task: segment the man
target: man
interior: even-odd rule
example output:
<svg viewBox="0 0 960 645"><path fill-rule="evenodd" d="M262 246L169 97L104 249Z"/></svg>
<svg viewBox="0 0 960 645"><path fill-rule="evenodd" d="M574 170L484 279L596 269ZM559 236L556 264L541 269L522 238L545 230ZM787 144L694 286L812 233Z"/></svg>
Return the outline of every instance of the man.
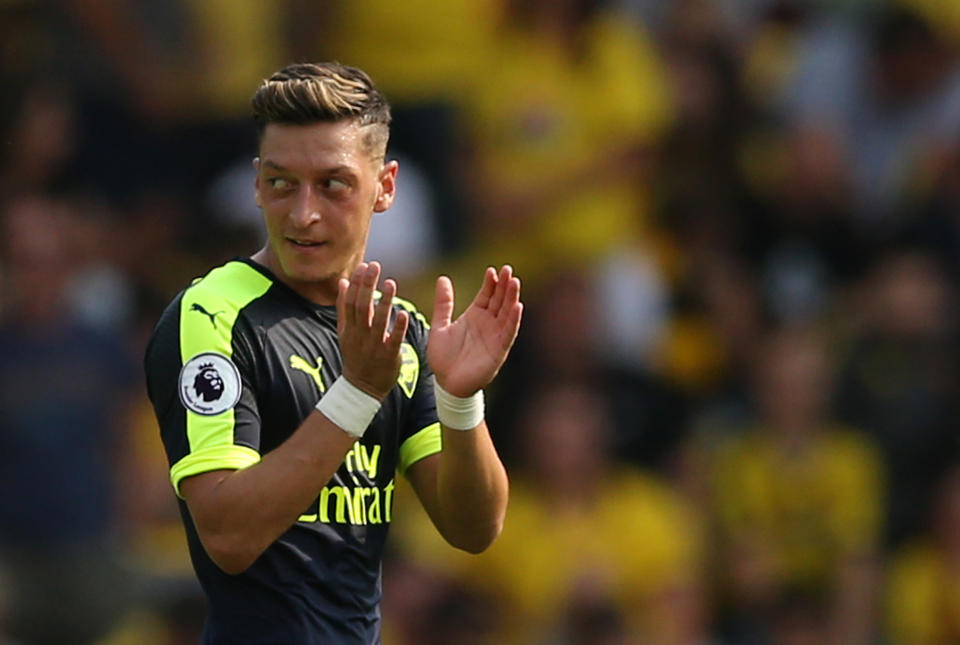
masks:
<svg viewBox="0 0 960 645"><path fill-rule="evenodd" d="M487 269L481 289L467 310L453 322L454 292L449 278L438 278L432 329L412 305L396 298L396 282L385 279L378 295L380 265L363 261L371 215L392 205L398 164L385 160L390 114L386 101L363 71L333 63L291 65L262 83L252 101L260 138L255 197L264 214L268 241L252 258L233 261L211 271L176 297L159 322L145 356L149 393L159 420L195 569L210 603L204 643L379 644L380 558L390 520L395 470L405 474L439 531L450 544L473 553L484 550L500 532L507 502L507 478L483 420L482 390L499 371L516 336L521 316L520 285L509 266Z"/></svg>

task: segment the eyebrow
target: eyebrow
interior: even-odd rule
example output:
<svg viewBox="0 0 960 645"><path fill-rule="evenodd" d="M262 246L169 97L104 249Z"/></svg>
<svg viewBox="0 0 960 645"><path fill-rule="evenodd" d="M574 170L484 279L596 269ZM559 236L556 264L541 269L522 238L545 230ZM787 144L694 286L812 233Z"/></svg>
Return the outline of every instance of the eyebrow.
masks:
<svg viewBox="0 0 960 645"><path fill-rule="evenodd" d="M272 169L282 171L288 170L284 167L268 159L264 160L262 166L267 167Z"/></svg>
<svg viewBox="0 0 960 645"><path fill-rule="evenodd" d="M353 174L355 171L351 166L341 165L325 169L322 172L329 174L344 173ZM264 159L261 164L266 168L282 172L289 172L289 169L268 159Z"/></svg>

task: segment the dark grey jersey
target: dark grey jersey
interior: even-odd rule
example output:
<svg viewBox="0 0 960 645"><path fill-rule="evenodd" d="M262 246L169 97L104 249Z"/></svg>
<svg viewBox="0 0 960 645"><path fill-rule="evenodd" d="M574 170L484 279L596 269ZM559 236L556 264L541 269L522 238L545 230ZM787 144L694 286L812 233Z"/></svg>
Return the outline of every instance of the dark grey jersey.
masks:
<svg viewBox="0 0 960 645"><path fill-rule="evenodd" d="M343 369L337 338L335 307L314 305L293 291L263 267L251 260L237 259L215 269L178 295L160 318L147 350L145 362L148 389L159 423L170 466L171 481L179 496L179 483L188 476L220 469L238 469L252 465L291 436ZM182 498L180 505L194 567L210 603L204 643L379 644L380 560L391 517L395 474L442 448L425 348L429 325L410 303L397 299L394 306L408 309L411 321L402 350L402 366L397 383L363 437L348 453L341 467L294 524L244 574L225 574L207 557Z"/></svg>

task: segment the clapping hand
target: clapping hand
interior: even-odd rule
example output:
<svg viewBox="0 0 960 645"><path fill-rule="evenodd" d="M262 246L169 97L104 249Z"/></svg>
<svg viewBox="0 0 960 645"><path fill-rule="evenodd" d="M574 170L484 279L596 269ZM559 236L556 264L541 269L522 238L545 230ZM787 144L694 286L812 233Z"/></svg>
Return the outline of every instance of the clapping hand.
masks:
<svg viewBox="0 0 960 645"><path fill-rule="evenodd" d="M450 279L444 275L437 279L433 318L427 351L427 357L439 385L454 396L468 397L489 384L501 368L518 333L523 307L519 299L521 282L512 273L512 267L505 265L498 272L492 266L486 270L481 288L471 304L456 320L452 320L454 308L454 289Z"/></svg>
<svg viewBox="0 0 960 645"><path fill-rule="evenodd" d="M396 384L401 362L400 349L408 327L409 315L405 310L397 313L392 329L388 329L393 299L397 290L396 282L389 278L383 282L381 299L375 306L373 300L380 274L380 266L378 262L361 263L356 267L349 280L341 278L337 300L339 344L343 358L343 376L356 387L382 401Z"/></svg>

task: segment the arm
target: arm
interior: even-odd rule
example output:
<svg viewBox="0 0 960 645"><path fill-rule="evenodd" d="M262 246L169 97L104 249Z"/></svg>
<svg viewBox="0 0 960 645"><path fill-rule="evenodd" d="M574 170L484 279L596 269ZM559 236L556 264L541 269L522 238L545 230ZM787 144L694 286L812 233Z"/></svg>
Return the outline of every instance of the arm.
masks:
<svg viewBox="0 0 960 645"><path fill-rule="evenodd" d="M408 476L421 502L440 533L451 545L473 553L479 553L488 547L499 534L503 524L508 496L508 483L506 473L493 445L485 421L474 428L464 431L443 427L443 451L411 466ZM504 362L518 331L523 307L519 300L520 283L508 265L498 273L492 268L487 269L482 287L471 305L455 322L451 322L454 303L453 287L449 279L443 276L438 280L432 328L427 350L428 358L439 386L455 396L468 398L490 383Z"/></svg>
<svg viewBox="0 0 960 645"><path fill-rule="evenodd" d="M223 470L208 472L185 479L180 486L202 543L213 561L227 573L239 573L245 570L279 537L292 526L343 462L346 453L357 440L318 411L312 411L290 438L251 467L235 471ZM381 301L374 307L371 299L379 276L379 265L361 263L348 281L341 280L338 296L338 336L344 363L343 378L381 402L396 382L400 364L400 348L409 320L405 311L398 314L391 333L386 330L396 286L392 281L385 281Z"/></svg>

